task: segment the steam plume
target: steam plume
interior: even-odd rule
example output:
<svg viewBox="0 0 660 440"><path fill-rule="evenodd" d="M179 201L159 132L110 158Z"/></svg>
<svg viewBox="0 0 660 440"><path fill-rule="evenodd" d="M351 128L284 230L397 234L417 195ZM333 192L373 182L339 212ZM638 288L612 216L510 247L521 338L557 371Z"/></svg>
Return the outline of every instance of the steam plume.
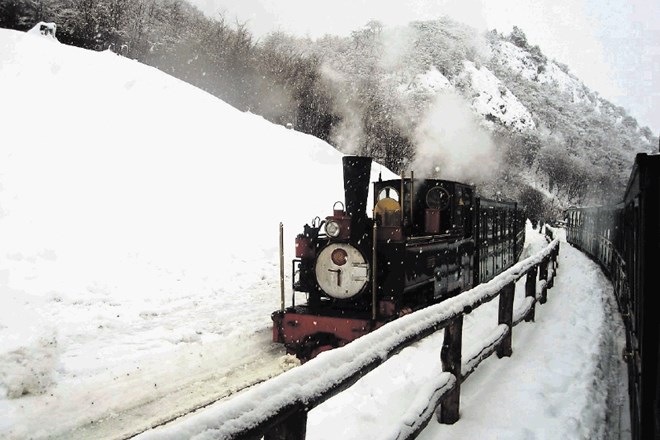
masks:
<svg viewBox="0 0 660 440"><path fill-rule="evenodd" d="M451 91L441 91L435 97L430 107L415 131L416 153L412 168L420 176L479 183L489 180L497 169L497 157L494 144L489 135L478 123L471 109L462 97Z"/></svg>

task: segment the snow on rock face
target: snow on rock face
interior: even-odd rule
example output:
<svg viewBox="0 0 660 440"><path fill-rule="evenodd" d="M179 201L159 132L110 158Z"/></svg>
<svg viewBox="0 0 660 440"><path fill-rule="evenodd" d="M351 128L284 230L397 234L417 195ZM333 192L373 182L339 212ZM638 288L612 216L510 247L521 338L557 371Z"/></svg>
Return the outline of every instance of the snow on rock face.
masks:
<svg viewBox="0 0 660 440"><path fill-rule="evenodd" d="M478 68L470 61L464 61L465 73L468 77L472 94L472 107L476 113L483 116L485 125L491 125L496 122L519 131L532 130L536 127L528 110L492 72L483 66Z"/></svg>
<svg viewBox="0 0 660 440"><path fill-rule="evenodd" d="M399 84L398 90L402 97L420 101L420 96L432 103L439 97L461 89L460 95L465 97L473 112L485 127L492 129L497 123L519 131L532 130L536 128L531 114L517 98L494 74L485 67L477 67L472 61L464 61L464 71L452 81L443 75L436 67L432 67L426 72L416 75L410 82ZM422 112L429 111L425 107Z"/></svg>
<svg viewBox="0 0 660 440"><path fill-rule="evenodd" d="M408 84L401 84L399 87L399 91L404 94L411 93L416 93L433 94L446 89L451 89L453 87L449 80L433 65L427 72L416 75L414 79Z"/></svg>
<svg viewBox="0 0 660 440"><path fill-rule="evenodd" d="M43 36L55 41L57 41L56 34L57 24L50 22L43 22L43 21L36 24L33 28L28 31L28 34Z"/></svg>
<svg viewBox="0 0 660 440"><path fill-rule="evenodd" d="M500 40L493 45L493 59L505 64L514 72L519 74L529 80L536 80L538 75L538 65L531 57L529 53L513 44L509 42Z"/></svg>
<svg viewBox="0 0 660 440"><path fill-rule="evenodd" d="M484 118L485 125L491 126L496 122L519 131L532 130L536 127L531 114L526 108L496 76L485 67L477 67L473 62L464 61L464 75L467 77L472 98L471 104L474 111Z"/></svg>
<svg viewBox="0 0 660 440"><path fill-rule="evenodd" d="M564 93L570 94L572 102L578 103L591 100L586 88L579 80L571 76L562 70L553 61L548 61L544 70L538 75L538 82L546 84L552 84Z"/></svg>
<svg viewBox="0 0 660 440"><path fill-rule="evenodd" d="M561 92L571 96L573 102L591 101L584 85L576 78L562 70L555 62L549 60L542 65L532 57L530 53L519 47L507 41L499 40L493 46L493 59L505 65L515 73L529 80L545 84L551 84L558 88Z"/></svg>

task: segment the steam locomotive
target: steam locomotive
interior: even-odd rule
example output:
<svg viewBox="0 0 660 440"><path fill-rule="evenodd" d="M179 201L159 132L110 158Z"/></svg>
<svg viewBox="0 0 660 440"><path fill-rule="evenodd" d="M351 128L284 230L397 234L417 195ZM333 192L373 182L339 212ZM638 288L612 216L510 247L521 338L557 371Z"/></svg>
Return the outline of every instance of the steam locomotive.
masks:
<svg viewBox="0 0 660 440"><path fill-rule="evenodd" d="M344 345L403 315L441 301L489 280L515 263L521 253L524 240L524 218L516 203L490 200L477 197L473 186L448 180L404 178L373 182L373 217L366 215L372 161L370 157L344 156L343 161L345 204L339 201L334 204L332 215L306 225L295 240L296 252L293 262L293 304L273 312L273 341L285 344L287 351L305 362L323 351ZM305 304L295 305L295 292L305 292L307 300Z"/></svg>

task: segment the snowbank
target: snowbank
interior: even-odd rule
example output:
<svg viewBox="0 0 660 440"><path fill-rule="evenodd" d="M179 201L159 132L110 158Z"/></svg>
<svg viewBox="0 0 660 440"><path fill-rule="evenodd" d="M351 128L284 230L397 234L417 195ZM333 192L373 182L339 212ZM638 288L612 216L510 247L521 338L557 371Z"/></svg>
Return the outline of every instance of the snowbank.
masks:
<svg viewBox="0 0 660 440"><path fill-rule="evenodd" d="M281 220L285 224L286 262L293 258L293 236L315 216L330 215L333 202L343 199L341 153L319 139L269 123L259 116L239 111L207 93L159 71L109 52L95 52L53 43L43 36L0 29L0 118L3 122L3 140L0 150L0 367L0 413L7 414L0 423L0 438L40 437L98 423L177 392L185 396L173 413L208 402L244 385L281 372L282 347L270 345L270 313L279 307L278 228ZM248 379L236 376L238 367L256 371ZM205 384L193 393L183 391L195 384ZM371 172L375 180L381 168L375 164ZM81 437L98 435L78 432Z"/></svg>

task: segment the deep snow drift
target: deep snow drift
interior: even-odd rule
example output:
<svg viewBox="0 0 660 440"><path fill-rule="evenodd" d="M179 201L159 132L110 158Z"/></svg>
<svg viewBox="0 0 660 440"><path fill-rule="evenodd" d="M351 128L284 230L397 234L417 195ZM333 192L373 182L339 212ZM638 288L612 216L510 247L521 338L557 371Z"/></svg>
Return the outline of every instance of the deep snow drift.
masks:
<svg viewBox="0 0 660 440"><path fill-rule="evenodd" d="M0 29L0 119L2 126L0 158L0 438L112 438L133 433L292 367L295 363L270 341L270 313L279 307L278 224L284 221L286 262L292 258L294 234L315 215L329 215L334 201L343 199L340 153L321 140L269 123L258 116L240 112L212 96L156 70L108 52L97 53L66 46L48 38ZM309 426L310 438L363 437L379 419L367 397L383 398L382 384L391 385L393 376L377 374L376 389L346 393L311 412ZM404 361L395 381L405 388L417 365L437 356L438 339L430 338L434 351L404 350L422 353L422 360ZM468 414L462 426L479 424L479 412ZM336 413L341 420L352 417L351 423L324 423ZM536 417L535 432L543 432L544 418ZM569 433L594 432L592 426L572 429ZM475 394L465 391L464 412ZM540 399L546 395L530 393L519 398ZM544 375L542 366L530 364L535 374ZM500 363L523 363L521 355ZM594 322L579 322L575 325L594 329ZM514 343L525 344L525 339L514 333ZM371 169L374 180L381 170L377 164ZM560 410L558 423L567 422Z"/></svg>

